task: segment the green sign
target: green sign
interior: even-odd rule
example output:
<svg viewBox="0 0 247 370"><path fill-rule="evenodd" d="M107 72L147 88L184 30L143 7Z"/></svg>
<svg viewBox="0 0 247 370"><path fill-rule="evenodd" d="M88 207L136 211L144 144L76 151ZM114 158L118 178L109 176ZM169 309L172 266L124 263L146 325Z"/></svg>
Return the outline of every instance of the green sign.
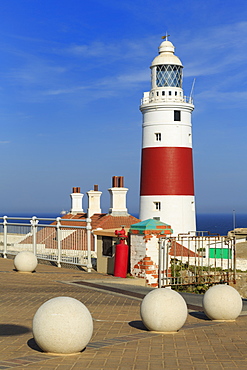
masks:
<svg viewBox="0 0 247 370"><path fill-rule="evenodd" d="M227 259L231 259L232 257L232 251L230 249L224 248L210 248L209 255L210 258L214 258Z"/></svg>

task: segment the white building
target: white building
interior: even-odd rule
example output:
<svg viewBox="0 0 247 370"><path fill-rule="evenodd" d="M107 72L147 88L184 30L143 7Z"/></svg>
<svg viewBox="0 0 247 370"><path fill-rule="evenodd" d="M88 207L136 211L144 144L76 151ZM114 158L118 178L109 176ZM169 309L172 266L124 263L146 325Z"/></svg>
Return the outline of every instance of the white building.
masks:
<svg viewBox="0 0 247 370"><path fill-rule="evenodd" d="M140 108L143 115L143 130L140 199L140 219L158 218L163 222L170 225L175 235L196 230L195 207L193 169L192 144L191 115L194 108L191 98L184 96L182 85L182 72L183 66L179 58L174 55L174 45L168 40L162 42L159 48L159 55L155 57L151 65L151 90L144 93Z"/></svg>

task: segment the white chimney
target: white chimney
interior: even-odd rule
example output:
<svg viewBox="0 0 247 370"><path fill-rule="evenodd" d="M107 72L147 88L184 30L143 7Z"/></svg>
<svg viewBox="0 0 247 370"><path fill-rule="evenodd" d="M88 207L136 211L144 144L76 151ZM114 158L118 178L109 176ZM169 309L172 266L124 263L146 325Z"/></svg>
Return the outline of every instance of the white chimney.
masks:
<svg viewBox="0 0 247 370"><path fill-rule="evenodd" d="M90 218L93 214L97 213L101 213L100 203L100 199L102 192L98 191L98 185L94 185L94 190L91 190L87 192L88 198L88 209L87 216Z"/></svg>
<svg viewBox="0 0 247 370"><path fill-rule="evenodd" d="M80 191L80 187L73 187L72 192L72 194L70 194L71 198L71 208L70 213L72 214L83 213L82 202L82 201L84 194L81 194Z"/></svg>
<svg viewBox="0 0 247 370"><path fill-rule="evenodd" d="M108 189L111 199L110 201L111 207L109 210L109 214L113 216L127 216L129 215L127 211L126 204L126 197L127 191L130 189L124 188L124 180L123 176L113 176L112 179L112 188Z"/></svg>

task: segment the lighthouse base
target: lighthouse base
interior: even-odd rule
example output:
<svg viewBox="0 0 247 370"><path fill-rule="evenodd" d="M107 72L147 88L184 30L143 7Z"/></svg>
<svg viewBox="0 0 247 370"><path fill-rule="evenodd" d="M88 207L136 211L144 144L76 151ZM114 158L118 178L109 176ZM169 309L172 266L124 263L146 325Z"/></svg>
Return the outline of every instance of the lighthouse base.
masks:
<svg viewBox="0 0 247 370"><path fill-rule="evenodd" d="M151 218L155 218L161 221L172 226L174 236L183 233L195 232L196 230L195 200L194 196L179 196L140 196L140 213L139 218L142 220L146 220Z"/></svg>

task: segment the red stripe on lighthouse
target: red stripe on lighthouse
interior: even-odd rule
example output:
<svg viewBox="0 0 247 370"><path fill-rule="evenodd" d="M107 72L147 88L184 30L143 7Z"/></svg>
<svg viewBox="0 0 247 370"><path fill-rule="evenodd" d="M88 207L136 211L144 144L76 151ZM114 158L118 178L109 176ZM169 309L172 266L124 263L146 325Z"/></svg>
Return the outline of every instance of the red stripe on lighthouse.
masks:
<svg viewBox="0 0 247 370"><path fill-rule="evenodd" d="M153 147L142 149L141 181L140 196L159 195L194 195L193 163L192 152L192 148L182 147Z"/></svg>

